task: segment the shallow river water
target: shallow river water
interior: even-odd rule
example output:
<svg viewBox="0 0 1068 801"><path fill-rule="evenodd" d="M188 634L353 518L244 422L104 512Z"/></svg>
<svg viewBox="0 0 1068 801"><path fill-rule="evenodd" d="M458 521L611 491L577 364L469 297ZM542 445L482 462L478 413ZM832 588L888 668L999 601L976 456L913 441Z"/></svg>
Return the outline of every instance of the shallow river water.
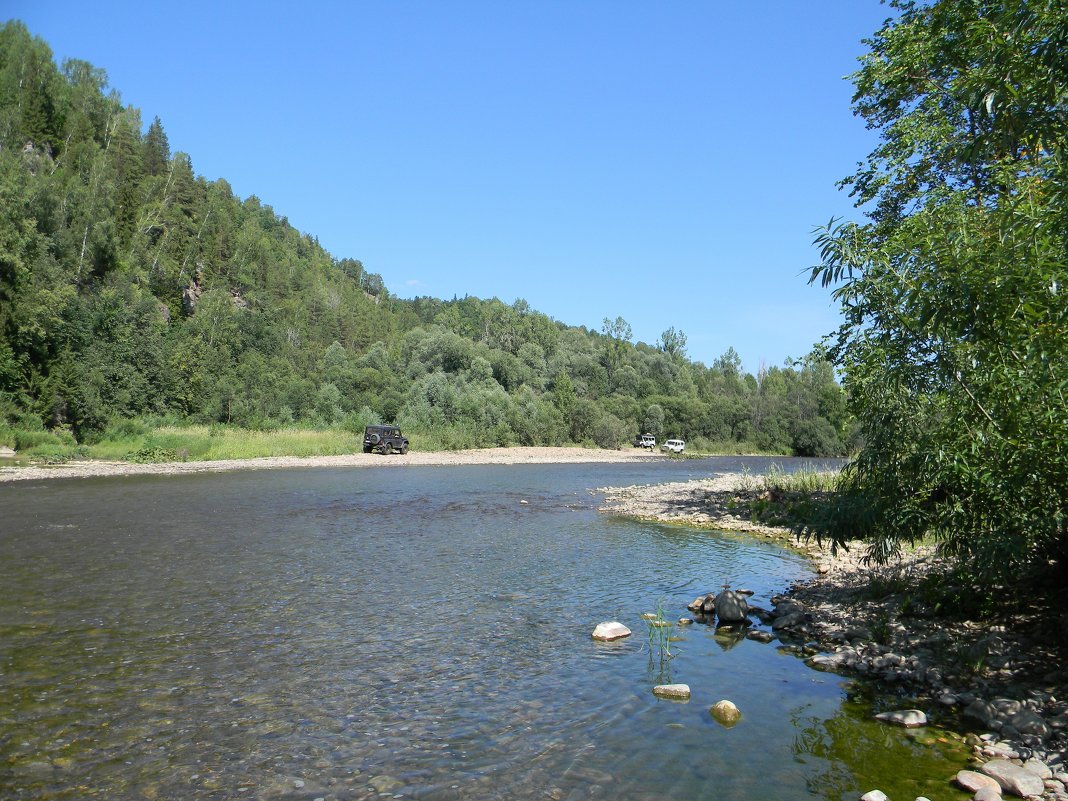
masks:
<svg viewBox="0 0 1068 801"><path fill-rule="evenodd" d="M727 583L752 589L759 605L811 570L801 557L776 545L723 534L599 515L595 487L687 479L746 464L755 474L767 469L767 460L712 459L629 464L296 470L0 484L0 799L358 799L387 797L421 799L852 799L877 786L896 800L962 798L946 784L965 757L951 747L870 721L871 705L850 698L844 678L814 671L775 645L724 638L703 624L680 629L669 660L649 640L640 615L660 605L675 620L696 595ZM597 644L589 633L602 620L620 620L636 632L629 640ZM688 703L657 700L650 688L668 681L688 683L694 695ZM733 729L719 727L707 707L725 697L744 713Z"/></svg>

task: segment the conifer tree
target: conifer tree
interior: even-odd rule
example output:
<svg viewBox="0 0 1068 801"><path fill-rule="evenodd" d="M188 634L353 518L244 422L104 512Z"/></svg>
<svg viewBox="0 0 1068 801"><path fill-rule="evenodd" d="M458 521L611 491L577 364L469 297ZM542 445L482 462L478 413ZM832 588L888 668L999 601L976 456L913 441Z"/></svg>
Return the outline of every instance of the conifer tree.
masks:
<svg viewBox="0 0 1068 801"><path fill-rule="evenodd" d="M161 175L167 171L170 158L170 151L168 139L159 117L155 116L149 127L144 140L144 165L146 174L153 176Z"/></svg>

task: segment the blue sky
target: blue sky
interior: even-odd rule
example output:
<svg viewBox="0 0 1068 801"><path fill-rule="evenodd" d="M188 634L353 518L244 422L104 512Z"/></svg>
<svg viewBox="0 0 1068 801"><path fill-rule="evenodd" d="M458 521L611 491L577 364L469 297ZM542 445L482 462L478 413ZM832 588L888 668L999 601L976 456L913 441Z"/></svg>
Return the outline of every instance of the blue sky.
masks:
<svg viewBox="0 0 1068 801"><path fill-rule="evenodd" d="M817 260L811 230L834 216L858 216L848 196L834 187L876 143L850 111L851 74L863 44L892 11L875 0L650 3L625 0L454 1L275 4L269 2L103 3L8 0L3 11L49 43L58 59L80 57L104 69L125 103L141 108L145 124L160 116L173 150L189 152L195 172L209 179L226 178L241 197L254 194L337 256L358 258L398 296L525 298L533 308L566 323L600 329L603 318L621 316L632 325L635 341L655 342L671 326L687 334L689 356L708 363L733 345L750 371L802 355L838 322L827 291L806 285L805 272Z"/></svg>

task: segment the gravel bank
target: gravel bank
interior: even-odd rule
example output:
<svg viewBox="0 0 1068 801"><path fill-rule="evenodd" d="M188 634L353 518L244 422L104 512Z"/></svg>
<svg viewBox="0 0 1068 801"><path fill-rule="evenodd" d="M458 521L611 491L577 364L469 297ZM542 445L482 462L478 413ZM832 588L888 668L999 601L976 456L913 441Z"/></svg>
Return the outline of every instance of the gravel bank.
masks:
<svg viewBox="0 0 1068 801"><path fill-rule="evenodd" d="M148 464L102 461L74 461L63 464L44 466L0 466L0 482L9 481L109 476L160 475L246 470L314 467L354 468L415 466L547 464L566 463L614 463L666 458L640 449L603 450L559 447L511 447L449 452L410 452L405 455L352 454L340 456L294 457L271 457L237 460L197 461Z"/></svg>

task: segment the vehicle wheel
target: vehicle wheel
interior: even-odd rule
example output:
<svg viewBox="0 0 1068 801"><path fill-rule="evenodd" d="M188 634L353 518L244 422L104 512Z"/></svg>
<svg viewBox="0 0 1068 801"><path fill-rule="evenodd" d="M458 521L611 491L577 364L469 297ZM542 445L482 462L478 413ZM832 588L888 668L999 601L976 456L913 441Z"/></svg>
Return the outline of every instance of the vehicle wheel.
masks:
<svg viewBox="0 0 1068 801"><path fill-rule="evenodd" d="M386 442L383 448L383 453L388 456L392 454L393 452L392 444L390 442Z"/></svg>
<svg viewBox="0 0 1068 801"><path fill-rule="evenodd" d="M369 439L373 444L377 445L380 441L380 434L374 433L370 435Z"/></svg>
<svg viewBox="0 0 1068 801"><path fill-rule="evenodd" d="M399 451L401 455L406 455L408 452L408 444L404 444L400 447L400 451Z"/></svg>
<svg viewBox="0 0 1068 801"><path fill-rule="evenodd" d="M365 445L363 448L363 452L366 454L371 453L373 452L373 448Z"/></svg>

